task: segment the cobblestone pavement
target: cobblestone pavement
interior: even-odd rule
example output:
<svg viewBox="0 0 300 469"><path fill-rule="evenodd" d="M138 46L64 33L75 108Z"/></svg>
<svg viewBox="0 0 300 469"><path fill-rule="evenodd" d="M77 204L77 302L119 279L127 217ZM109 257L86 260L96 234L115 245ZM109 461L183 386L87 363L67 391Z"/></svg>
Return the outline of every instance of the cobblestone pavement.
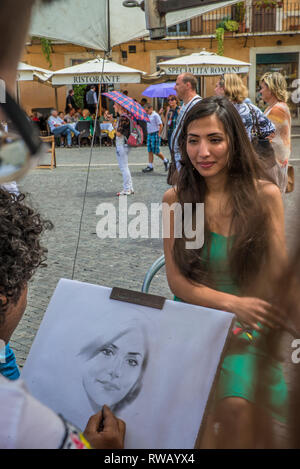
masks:
<svg viewBox="0 0 300 469"><path fill-rule="evenodd" d="M60 278L72 278L73 266L85 190L90 152L89 148L57 149L57 168L53 170L40 169L31 171L19 184L21 190L29 193L33 205L46 217L52 220L55 226L54 230L46 234L44 241L48 248L48 268L39 269L29 286L28 305L25 314L11 340L19 365L23 365L46 309L57 283ZM93 152L87 188L86 202L83 214L81 234L75 270L74 279L111 287L116 286L140 291L144 276L153 261L163 253L162 239L99 239L96 234L96 226L101 217L95 213L99 203L113 203L117 210L119 201L115 195L122 185L122 179L116 160L114 148L96 147ZM156 158L154 172L146 175L140 171L147 164L147 154L146 147L132 149L129 160L135 191L133 196L128 197L128 203L143 202L150 208L150 203L160 203L164 192L168 187L166 183L166 175L162 161ZM299 156L299 161L294 162L296 173L296 190L291 194L285 196L285 205L287 213L287 232L289 247L295 237L295 227L294 220L298 213L296 201L300 196L300 138L293 140L293 160ZM151 285L150 292L171 298L165 275L164 267L156 276ZM162 152L169 156L168 147L162 147Z"/></svg>

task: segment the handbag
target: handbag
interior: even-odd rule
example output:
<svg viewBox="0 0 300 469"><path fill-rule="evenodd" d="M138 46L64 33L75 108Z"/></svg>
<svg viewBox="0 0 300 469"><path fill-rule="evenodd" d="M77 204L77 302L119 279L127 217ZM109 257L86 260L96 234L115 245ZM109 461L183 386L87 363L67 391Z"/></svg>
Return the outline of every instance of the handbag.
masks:
<svg viewBox="0 0 300 469"><path fill-rule="evenodd" d="M276 160L274 150L271 143L268 138L264 137L261 132L258 120L257 115L253 109L247 104L250 111L252 117L251 140L253 146L255 150L265 169L269 169L276 165Z"/></svg>
<svg viewBox="0 0 300 469"><path fill-rule="evenodd" d="M288 193L293 192L294 188L294 182L295 178L294 173L294 168L292 165L288 165L288 167L287 176L288 180L285 192Z"/></svg>

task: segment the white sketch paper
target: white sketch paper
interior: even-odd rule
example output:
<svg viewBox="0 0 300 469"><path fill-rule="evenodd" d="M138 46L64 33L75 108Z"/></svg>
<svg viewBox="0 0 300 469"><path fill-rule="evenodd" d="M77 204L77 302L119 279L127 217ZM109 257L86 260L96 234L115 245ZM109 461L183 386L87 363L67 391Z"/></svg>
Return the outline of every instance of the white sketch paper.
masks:
<svg viewBox="0 0 300 469"><path fill-rule="evenodd" d="M193 448L233 316L229 313L168 300L161 310L110 299L111 288L63 279L59 282L50 302L23 369L22 376L33 395L83 430L89 418L106 403L127 424L125 448Z"/></svg>

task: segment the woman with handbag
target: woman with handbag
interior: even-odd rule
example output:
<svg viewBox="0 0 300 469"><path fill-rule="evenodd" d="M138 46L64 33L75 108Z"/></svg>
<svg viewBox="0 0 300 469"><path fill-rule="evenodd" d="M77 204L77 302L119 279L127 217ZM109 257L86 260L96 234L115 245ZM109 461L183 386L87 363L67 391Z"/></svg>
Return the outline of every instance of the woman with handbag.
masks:
<svg viewBox="0 0 300 469"><path fill-rule="evenodd" d="M287 85L285 78L278 72L268 72L263 75L260 81L262 98L268 105L264 113L271 120L275 127L275 133L271 140L275 155L276 161L276 165L273 176L280 188L281 192L285 192L288 180L288 162L291 152L291 117L287 102L288 98Z"/></svg>
<svg viewBox="0 0 300 469"><path fill-rule="evenodd" d="M184 228L179 238L175 215L164 213L164 222L170 225L169 236L164 238L164 249L168 282L176 300L234 313L236 317L233 334L221 366L221 372L217 383L213 407L209 416L202 447L216 448L254 448L258 444L258 437L269 437L271 417L285 422L287 411L287 391L281 365L269 351L268 338L276 333L278 327L284 325L281 314L271 302L273 281L279 277L286 263L283 204L279 188L270 181L250 142L240 117L234 106L224 97L215 96L201 100L192 107L185 118L179 140L182 158L176 185L165 193L163 200L169 207L178 202L182 208L181 227L185 226L185 204L191 204L194 211L192 220L197 223L197 204L204 204L204 227L196 225L196 229L204 229L204 245L200 248L188 248ZM269 431L259 431L255 419L258 414L260 424L264 424Z"/></svg>
<svg viewBox="0 0 300 469"><path fill-rule="evenodd" d="M275 131L275 126L263 113L258 107L247 101L248 91L241 78L235 73L224 74L217 83L215 90L215 95L224 96L232 102L239 113L249 137L254 147L256 152L262 161L265 167L268 171L276 165L273 149L269 139L271 138Z"/></svg>
<svg viewBox="0 0 300 469"><path fill-rule="evenodd" d="M117 193L117 196L128 196L134 194L133 185L130 170L128 164L128 157L130 148L127 144L127 140L130 134L130 119L127 110L117 103L114 103L113 107L116 114L119 116L114 126L116 131L116 154L120 170L122 175L123 181L123 189Z"/></svg>

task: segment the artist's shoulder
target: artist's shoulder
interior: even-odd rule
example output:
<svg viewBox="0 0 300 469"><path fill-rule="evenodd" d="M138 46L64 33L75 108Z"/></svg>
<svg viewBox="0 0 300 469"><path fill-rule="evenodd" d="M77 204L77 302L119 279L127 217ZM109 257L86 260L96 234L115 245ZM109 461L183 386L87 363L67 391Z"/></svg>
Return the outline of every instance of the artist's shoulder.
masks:
<svg viewBox="0 0 300 469"><path fill-rule="evenodd" d="M167 203L170 205L171 205L176 202L178 202L178 198L177 194L176 187L173 187L169 189L164 193L163 199L163 203Z"/></svg>

